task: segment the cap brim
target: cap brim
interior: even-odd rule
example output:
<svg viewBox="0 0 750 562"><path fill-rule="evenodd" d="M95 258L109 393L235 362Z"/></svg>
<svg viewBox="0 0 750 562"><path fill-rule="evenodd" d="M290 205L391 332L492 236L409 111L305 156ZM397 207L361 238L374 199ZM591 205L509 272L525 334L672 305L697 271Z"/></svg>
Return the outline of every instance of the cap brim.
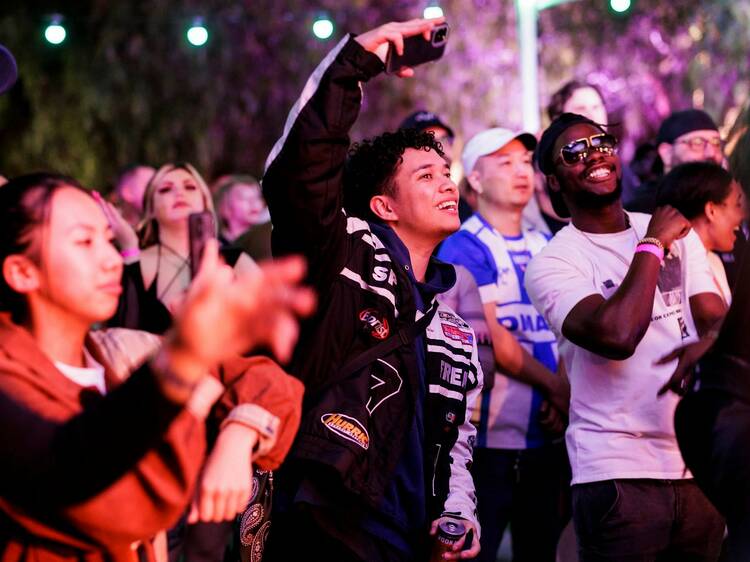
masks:
<svg viewBox="0 0 750 562"><path fill-rule="evenodd" d="M0 45L0 94L4 93L14 85L18 77L17 65L15 59L10 51L2 45Z"/></svg>

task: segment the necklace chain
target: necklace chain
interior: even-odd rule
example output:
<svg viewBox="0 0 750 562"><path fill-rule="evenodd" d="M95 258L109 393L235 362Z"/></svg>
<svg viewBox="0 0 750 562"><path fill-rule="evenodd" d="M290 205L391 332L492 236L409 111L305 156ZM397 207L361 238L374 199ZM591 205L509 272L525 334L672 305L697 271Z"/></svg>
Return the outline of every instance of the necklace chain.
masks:
<svg viewBox="0 0 750 562"><path fill-rule="evenodd" d="M614 255L615 257L629 268L632 262L632 258L629 260L625 259L621 254L609 246L598 243L591 237L590 233L587 233L577 228L575 229L582 234L593 246L606 251ZM627 226L627 230L631 230L635 237L635 241L634 250L640 238L635 227L632 223L627 213L625 213L626 222ZM609 233L613 235L617 233Z"/></svg>

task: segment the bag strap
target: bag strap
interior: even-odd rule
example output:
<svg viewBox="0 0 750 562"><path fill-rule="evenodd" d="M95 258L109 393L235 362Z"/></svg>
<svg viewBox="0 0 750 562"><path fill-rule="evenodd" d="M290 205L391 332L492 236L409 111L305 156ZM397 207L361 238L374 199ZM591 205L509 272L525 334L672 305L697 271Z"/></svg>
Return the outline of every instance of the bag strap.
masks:
<svg viewBox="0 0 750 562"><path fill-rule="evenodd" d="M332 379L328 381L315 395L319 396L332 386L341 382L362 368L402 346L408 345L421 333L425 330L435 315L439 306L439 301L435 300L431 309L415 322L401 328L389 338L366 350L346 363Z"/></svg>

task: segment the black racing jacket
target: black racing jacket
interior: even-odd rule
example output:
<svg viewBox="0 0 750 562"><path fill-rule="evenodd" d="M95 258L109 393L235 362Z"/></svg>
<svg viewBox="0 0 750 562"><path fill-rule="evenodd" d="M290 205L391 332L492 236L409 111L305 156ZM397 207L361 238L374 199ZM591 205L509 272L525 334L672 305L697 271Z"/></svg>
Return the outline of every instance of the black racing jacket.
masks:
<svg viewBox="0 0 750 562"><path fill-rule="evenodd" d="M315 318L305 323L289 371L306 383L306 398L301 425L288 462L312 463L334 474L346 490L376 510L401 458L406 435L412 423L420 381L414 342L402 346L333 385L343 365L420 317L414 301L413 283L363 219L347 216L343 209L343 170L350 143L348 133L358 115L362 98L360 85L384 70L381 61L347 36L332 50L313 73L287 119L283 134L269 155L262 184L273 222L272 244L274 255L301 254L308 259L309 281L319 293L319 307ZM455 312L434 300L429 307L438 307L426 331L426 393L424 414L427 515L431 520L443 514L455 514L476 524L474 486L469 470L476 429L470 424L470 411L481 389L482 378L473 331Z"/></svg>

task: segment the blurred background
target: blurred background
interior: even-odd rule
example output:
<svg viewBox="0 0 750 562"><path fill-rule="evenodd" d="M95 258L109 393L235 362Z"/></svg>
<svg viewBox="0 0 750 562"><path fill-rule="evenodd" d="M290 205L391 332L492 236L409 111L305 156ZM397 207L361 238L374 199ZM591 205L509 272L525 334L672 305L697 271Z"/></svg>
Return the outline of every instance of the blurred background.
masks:
<svg viewBox="0 0 750 562"><path fill-rule="evenodd" d="M444 59L419 69L416 78L407 81L380 76L367 86L363 113L354 131L355 140L394 127L412 110L426 108L441 115L463 139L490 125L521 127L523 94L519 69L518 7L533 0L397 0L391 1L345 0L153 0L145 1L83 0L69 1L3 0L0 10L0 41L16 55L21 79L0 102L0 169L7 176L36 169L52 169L73 175L92 187L107 188L119 169L133 162L156 163L181 160L193 161L208 178L238 170L260 176L265 158L282 129L287 113L317 62L348 32L360 32L389 20L421 17L425 8L441 8L452 29ZM542 107L561 84L575 77L599 86L605 96L611 122L618 122L626 159L632 156L635 147L653 137L661 120L672 111L691 107L704 108L727 133L749 96L750 0L580 0L538 5L539 97Z"/></svg>

